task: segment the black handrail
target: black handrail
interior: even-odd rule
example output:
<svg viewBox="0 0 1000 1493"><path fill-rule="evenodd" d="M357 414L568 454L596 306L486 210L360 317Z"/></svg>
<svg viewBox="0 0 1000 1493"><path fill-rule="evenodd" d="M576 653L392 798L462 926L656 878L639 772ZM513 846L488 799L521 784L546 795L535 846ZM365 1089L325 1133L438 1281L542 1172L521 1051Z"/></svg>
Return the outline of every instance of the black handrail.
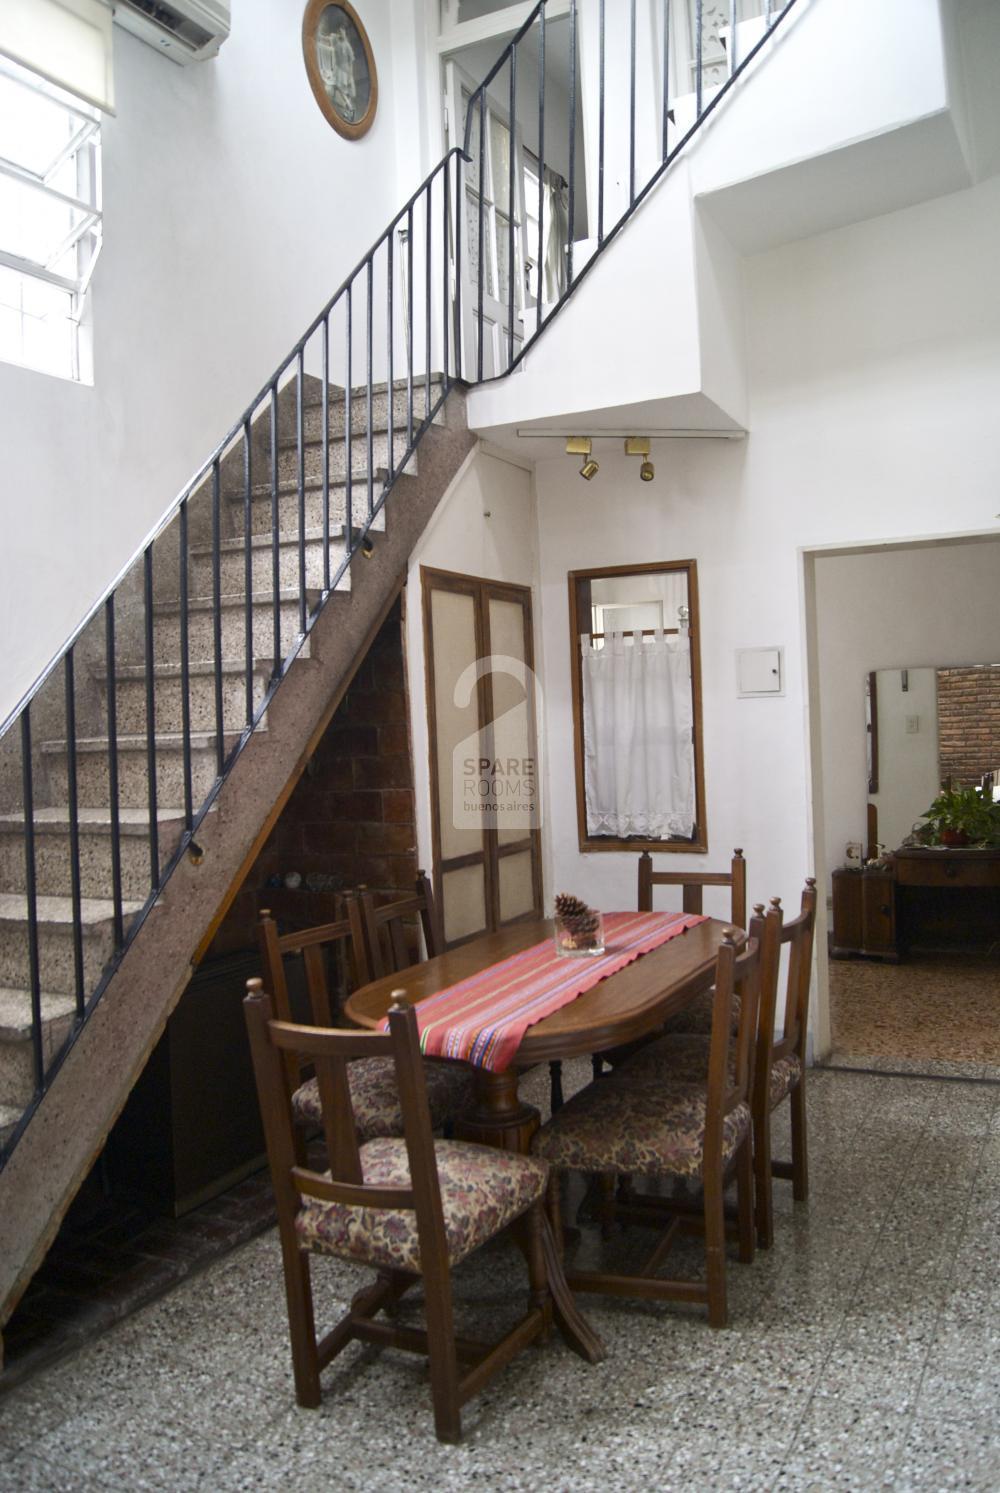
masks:
<svg viewBox="0 0 1000 1493"><path fill-rule="evenodd" d="M543 315L546 145L562 133L546 121L547 0L540 0L467 103L463 148L454 146L413 192L108 587L0 726L0 739L19 723L26 921L26 975L35 1090L0 1157L4 1162L177 865L188 851L230 772L356 555L452 386L467 379L463 329L463 267L472 129L478 128L478 264L473 291L475 383L511 371L796 2L789 0L773 18L771 0L764 0L764 35L737 65L735 51L736 0L730 0L729 77L702 108L702 4L697 0L695 122L670 146L670 0L662 0L662 146L660 163L641 187L636 184L636 8L629 4L627 205L610 228L605 226L606 62L605 0L599 4L598 252L574 274L577 203L577 0L570 0L568 118L565 139L568 176L566 272L558 297ZM484 368L486 253L499 255L497 224L486 233L487 90L507 67L506 103L510 127L516 128L518 48L537 32L538 254L535 316L517 332L519 270L515 152L508 152L505 296L498 256L490 277L506 324L496 346L506 348L506 368ZM62 666L75 1023L60 1051L47 1063L42 1028L45 953L41 942L35 753L45 725L37 719L52 703L42 692ZM85 635L103 614L102 643L113 952L89 992L84 943L80 805L82 765L77 670ZM173 553L177 565L181 775L178 793L183 828L173 849L161 859L160 813L168 799L170 741L156 735L163 711L156 684L162 625L156 585ZM195 727L192 706L192 542L199 502L207 503L207 632L201 631L202 675L210 675L211 697L205 707L213 728L204 738L213 778L195 772L196 741L207 722ZM334 478L330 421L333 318L343 323L343 483ZM119 655L131 632L142 658L140 724L124 728ZM122 856L125 814L142 814L149 850L148 895L127 897L138 873ZM385 313L386 457L376 481L376 290ZM310 529L308 492L317 485L305 466L307 445L319 446L320 526ZM243 682L239 724L227 725L226 662ZM405 427L396 417L397 320L405 346ZM319 435L306 436L306 379L319 386ZM261 690L255 616L270 636L270 672ZM294 583L282 591L282 535L295 536ZM241 507L229 546L223 538L223 509L228 496ZM127 769L130 749L144 755L145 783L141 794ZM440 216L440 313L435 315L434 226ZM238 595L226 596L227 551L241 563ZM318 539L322 549L321 575L310 584L309 545ZM331 487L343 486L343 525L332 524ZM270 534L255 534L255 498L265 500ZM242 606L242 628L236 642L226 621L228 606ZM399 316L396 274L405 262L405 308ZM162 552L159 542L176 520L177 550ZM271 591L269 604L254 564L258 551ZM344 538L339 563L331 564L331 541ZM355 391L355 364L363 356L363 387ZM290 416L295 440L282 441ZM355 346L357 328L363 327L363 353ZM122 589L135 572L138 584L130 593ZM423 416L414 408L423 384ZM437 340L441 373L433 375ZM364 430L353 429L360 406Z"/></svg>
<svg viewBox="0 0 1000 1493"><path fill-rule="evenodd" d="M470 160L473 123L479 128L479 182L471 184L479 202L478 246L476 382L502 377L516 368L545 325L556 315L599 257L760 52L798 1L786 0L780 6L761 0L762 35L743 57L737 58L736 0L728 0L729 28L725 79L706 102L703 76L707 67L721 64L706 57L703 0L695 0L692 43L694 122L671 144L676 98L670 88L672 0L660 0L659 19L662 29L662 66L659 81L661 112L660 159L641 186L637 182L637 129L636 6L633 0L622 6L628 49L625 92L610 97L607 82L608 31L605 24L605 0L599 0L597 15L597 111L596 207L587 203L590 231L598 247L582 267L577 267L575 249L579 208L577 174L578 0L571 0L565 17L568 22L568 129L565 159L568 225L564 273L558 295L543 311L544 235L544 180L547 168L562 177L545 153L553 132L545 133L545 56L553 20L547 18L547 0L540 0L468 100L465 123L463 160ZM508 322L498 346L506 345L508 355L502 366L486 373L483 342L487 274L484 258L495 241L487 222L490 210L484 203L486 130L485 118L492 99L489 87L508 69L507 106L509 127L524 136L530 120L516 116L513 104L518 52L530 40L537 51L539 74L538 130L539 222L535 315L529 320L527 298L520 309L524 337L516 338L514 324L518 307L503 306ZM605 224L607 149L606 120L617 115L627 121L626 143L618 165L620 178L626 183L625 206L610 229ZM508 201L508 275L511 292L518 279L514 257L514 201Z"/></svg>

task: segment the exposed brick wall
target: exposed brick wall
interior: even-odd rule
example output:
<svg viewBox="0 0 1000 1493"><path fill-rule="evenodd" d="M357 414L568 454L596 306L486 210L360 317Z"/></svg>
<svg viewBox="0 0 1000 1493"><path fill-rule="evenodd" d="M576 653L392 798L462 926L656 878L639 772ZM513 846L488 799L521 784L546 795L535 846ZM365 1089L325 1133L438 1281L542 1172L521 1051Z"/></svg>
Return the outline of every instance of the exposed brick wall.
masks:
<svg viewBox="0 0 1000 1493"><path fill-rule="evenodd" d="M977 785L984 772L1000 765L1000 665L941 669L937 670L940 775L942 780L950 776L954 787Z"/></svg>
<svg viewBox="0 0 1000 1493"><path fill-rule="evenodd" d="M304 878L313 872L336 878L338 888L365 884L375 890L412 889L417 868L414 794L400 609L398 602L383 626L213 942L208 957L254 946L259 895L273 876L297 872ZM277 915L301 904L303 925L329 917L330 895L303 891L294 894L282 891L272 897Z"/></svg>

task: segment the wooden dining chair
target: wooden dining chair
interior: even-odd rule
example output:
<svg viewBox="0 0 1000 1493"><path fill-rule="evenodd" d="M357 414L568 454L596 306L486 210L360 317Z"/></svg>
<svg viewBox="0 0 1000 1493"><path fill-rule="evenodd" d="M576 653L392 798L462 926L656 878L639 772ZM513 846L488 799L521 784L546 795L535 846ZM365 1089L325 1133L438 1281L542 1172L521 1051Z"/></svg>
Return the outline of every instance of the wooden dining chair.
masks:
<svg viewBox="0 0 1000 1493"><path fill-rule="evenodd" d="M261 910L258 931L262 972L273 997L277 1018L288 1022L294 1020L287 981L287 962L302 956L312 1024L321 1027L333 1026L336 1013L329 989L328 972L332 958L353 988L367 982L368 952L361 906L356 897L347 895L334 905L339 917L333 922L281 935L268 909ZM393 1063L385 1058L373 1057L350 1066L350 1082L355 1115L362 1139L403 1134L402 1110ZM466 1064L428 1060L426 1082L433 1127L449 1127L456 1118L472 1109L475 1099L473 1074ZM317 1079L296 1066L297 1058L291 1051L285 1058L295 1117L302 1126L316 1128L322 1120Z"/></svg>
<svg viewBox="0 0 1000 1493"><path fill-rule="evenodd" d="M250 980L244 1004L278 1215L296 1396L301 1407L316 1408L321 1400L320 1371L352 1340L417 1351L428 1357L435 1428L439 1440L457 1442L461 1435L460 1406L523 1347L550 1334L553 1314L549 1261L554 1258L543 1206L549 1168L537 1158L468 1143L434 1140L415 1013L402 991L394 991L387 1035L302 1026L276 1019L276 1005L259 980ZM528 1262L529 1307L515 1327L493 1346L455 1337L451 1273L471 1253L511 1226ZM351 1067L377 1061L392 1062L402 1103L403 1135L360 1143L349 1075ZM310 1254L325 1254L372 1266L376 1281L355 1295L345 1316L318 1340L311 1293ZM330 1170L321 1174L303 1163L296 1140L288 1076L288 1059L315 1067ZM422 1280L426 1303L426 1330L378 1318L383 1307L390 1312L406 1290Z"/></svg>
<svg viewBox="0 0 1000 1493"><path fill-rule="evenodd" d="M393 898L390 902L377 904L373 893L365 888L360 889L359 898L366 936L365 949L366 967L362 973L361 984L402 971L420 959L414 959L414 949L408 934L418 918L427 958L435 957L443 951L433 890L429 879L421 869L417 872L414 893Z"/></svg>
<svg viewBox="0 0 1000 1493"><path fill-rule="evenodd" d="M729 872L654 871L652 857L645 851L639 858L638 874L637 911L653 912L653 891L656 886L680 887L682 891L682 911L695 915L703 915L703 892L706 887L729 887L731 891L731 926L746 929L746 865L741 848L735 848ZM713 1005L711 992L706 990L665 1023L664 1032L696 1032L707 1037L711 1033ZM601 1078L605 1064L617 1068L656 1037L652 1036L594 1055L592 1060L594 1079Z"/></svg>
<svg viewBox="0 0 1000 1493"><path fill-rule="evenodd" d="M801 899L800 914L790 922L780 922L780 947L788 950L782 1032L776 1034L780 949L775 953L773 973L763 974L752 1099L757 1233L760 1246L769 1248L773 1241L772 1177L792 1180L794 1201L808 1200L806 1092L806 1042L817 895L815 878L807 878ZM771 1114L786 1098L791 1102L791 1162L774 1160L771 1145ZM781 917L778 900L773 898L771 916Z"/></svg>
<svg viewBox="0 0 1000 1493"><path fill-rule="evenodd" d="M566 1271L571 1289L619 1295L706 1303L710 1325L722 1327L727 1321L724 1193L729 1178L736 1176L739 1258L746 1263L754 1257L751 1080L759 991L760 944L742 933L732 928L727 930L716 960L711 1041L707 1071L703 1083L677 1083L664 1076L638 1083L631 1080L628 1062L600 1083L591 1084L570 1099L536 1134L532 1150L549 1162L554 1174L549 1187L550 1217L557 1240L561 1238L558 1172L574 1170L627 1179L634 1176L701 1183L701 1197L693 1207L705 1233L706 1281L666 1279L657 1274L683 1221L690 1218L693 1206L679 1199L631 1193L616 1206L621 1219L667 1225L645 1265L637 1274L575 1270Z"/></svg>

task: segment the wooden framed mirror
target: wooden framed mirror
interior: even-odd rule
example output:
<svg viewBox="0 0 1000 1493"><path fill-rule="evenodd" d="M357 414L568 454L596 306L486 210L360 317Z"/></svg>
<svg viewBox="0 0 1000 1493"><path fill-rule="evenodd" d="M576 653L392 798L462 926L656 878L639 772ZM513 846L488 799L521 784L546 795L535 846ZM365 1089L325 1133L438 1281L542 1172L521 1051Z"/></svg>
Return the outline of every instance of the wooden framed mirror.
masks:
<svg viewBox="0 0 1000 1493"><path fill-rule="evenodd" d="M705 852L708 848L704 783L697 573L694 559L574 571L569 574L570 643L579 844L581 850Z"/></svg>

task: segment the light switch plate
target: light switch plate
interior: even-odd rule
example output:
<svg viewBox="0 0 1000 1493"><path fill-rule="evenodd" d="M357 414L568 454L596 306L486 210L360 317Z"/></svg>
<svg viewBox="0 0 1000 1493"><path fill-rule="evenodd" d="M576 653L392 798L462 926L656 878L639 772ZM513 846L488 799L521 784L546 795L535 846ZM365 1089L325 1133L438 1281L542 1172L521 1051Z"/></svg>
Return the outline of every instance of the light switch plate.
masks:
<svg viewBox="0 0 1000 1493"><path fill-rule="evenodd" d="M779 647L739 649L736 654L738 691L739 696L784 695L784 677L783 648Z"/></svg>

